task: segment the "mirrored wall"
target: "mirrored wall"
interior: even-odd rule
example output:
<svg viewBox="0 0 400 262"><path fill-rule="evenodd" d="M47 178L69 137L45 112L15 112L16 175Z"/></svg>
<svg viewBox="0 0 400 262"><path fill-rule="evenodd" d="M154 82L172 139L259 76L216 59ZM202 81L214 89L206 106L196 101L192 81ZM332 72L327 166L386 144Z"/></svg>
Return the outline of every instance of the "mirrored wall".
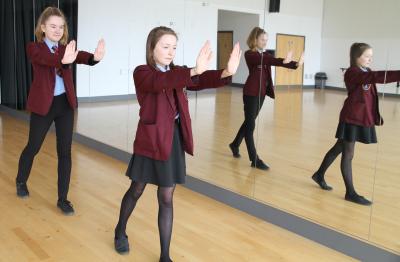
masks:
<svg viewBox="0 0 400 262"><path fill-rule="evenodd" d="M398 238L388 232L399 232L399 225L394 222L399 210L391 196L396 194L399 183L396 183L398 158L393 144L396 140L396 110L398 98L386 95L380 97L381 110L386 122L383 127L377 127L378 144L368 144L357 143L352 163L355 187L358 193L373 201L373 206L360 206L344 200L345 188L341 174L340 155L326 173L326 181L335 189L330 192L321 190L311 179L329 149L334 145L340 110L347 95L343 78L345 71L349 64L349 47L354 42L367 42L373 46L374 61L372 66L374 70L396 69L395 41L387 34L373 36L360 28L358 35L351 31L346 32L346 19L351 21L357 11L361 2L354 3L344 12L341 8L341 4L334 1L313 1L314 7L310 9L303 8L308 3L282 3L280 13L270 13L265 1L254 1L250 4L237 1L228 5L221 1L182 1L167 2L157 1L138 6L132 1L125 1L126 9L114 8L100 3L99 17L111 13L118 13L111 24L104 22L93 27L93 20L80 21L79 29L90 34L80 35L79 42L83 49L93 49L98 38L103 37L107 40L107 55L103 62L95 67L78 69L79 88L86 89L86 94L82 92L77 124L77 132L131 153L138 119L139 106L134 96L135 92L132 77L133 70L137 65L145 63L145 43L148 32L155 26L164 25L171 27L178 33L179 39L175 63L194 66L199 49L206 40L210 40L214 51L211 69L223 69L234 43L239 42L244 52L248 50L246 41L251 30L258 25L267 32L267 44L263 50L277 58L284 58L292 51L291 61L298 61L303 50L305 51L305 64L296 69L271 66L271 75L275 85L275 99L261 96L255 104L259 113L255 121L254 142L257 154L270 168L266 171L251 167L245 137L240 144L240 158L233 158L229 145L235 138L245 119L243 96L243 87L249 75L249 69L244 56L231 86L188 93L195 147L195 157L187 156L187 171L189 175L326 226L395 251L399 253ZM387 21L397 21L393 9L394 0L381 5L378 1L368 1L392 18L386 17ZM315 87L315 73L326 72L328 79L324 86ZM382 93L394 93L398 90L393 83L377 87ZM261 73L258 88L261 94L266 84ZM259 55L259 64L269 64ZM340 10L344 18L338 19L337 14ZM85 4L81 4L80 11L85 12ZM370 7L363 5L366 12Z"/></svg>

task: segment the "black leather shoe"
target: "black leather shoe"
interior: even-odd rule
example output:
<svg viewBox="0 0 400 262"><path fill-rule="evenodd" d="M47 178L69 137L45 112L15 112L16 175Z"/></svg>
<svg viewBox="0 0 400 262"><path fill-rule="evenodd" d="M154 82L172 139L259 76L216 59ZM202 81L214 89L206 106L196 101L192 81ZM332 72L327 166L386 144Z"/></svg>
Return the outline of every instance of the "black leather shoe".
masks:
<svg viewBox="0 0 400 262"><path fill-rule="evenodd" d="M17 196L21 198L25 198L29 197L29 193L26 183L16 182L16 188Z"/></svg>
<svg viewBox="0 0 400 262"><path fill-rule="evenodd" d="M72 215L74 214L74 210L72 205L70 201L66 200L58 200L57 203L57 207L61 210L64 215Z"/></svg>
<svg viewBox="0 0 400 262"><path fill-rule="evenodd" d="M241 156L239 152L239 148L235 146L231 143L230 145L229 143L229 148L231 149L233 156L233 157L238 158L242 157Z"/></svg>
<svg viewBox="0 0 400 262"><path fill-rule="evenodd" d="M345 200L358 204L368 206L372 205L372 202L368 200L362 196L359 195L355 193L351 194L347 194L346 192L345 199Z"/></svg>
<svg viewBox="0 0 400 262"><path fill-rule="evenodd" d="M266 164L260 159L255 160L257 161L252 161L251 166L251 167L260 169L261 170L268 170L270 167Z"/></svg>
<svg viewBox="0 0 400 262"><path fill-rule="evenodd" d="M125 235L122 237L115 237L114 240L114 245L116 252L122 255L125 254L129 253L130 248L129 247L128 237L129 236Z"/></svg>
<svg viewBox="0 0 400 262"><path fill-rule="evenodd" d="M312 177L313 180L319 185L321 189L330 191L330 190L334 189L328 185L327 184L325 180L318 175L318 173L315 173Z"/></svg>

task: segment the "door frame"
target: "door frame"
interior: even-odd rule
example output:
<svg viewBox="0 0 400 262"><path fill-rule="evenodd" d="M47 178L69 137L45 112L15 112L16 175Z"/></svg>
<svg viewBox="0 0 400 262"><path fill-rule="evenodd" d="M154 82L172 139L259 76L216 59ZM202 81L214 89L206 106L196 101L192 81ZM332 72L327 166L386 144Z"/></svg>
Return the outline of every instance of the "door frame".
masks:
<svg viewBox="0 0 400 262"><path fill-rule="evenodd" d="M304 35L287 34L284 33L276 33L276 47L275 49L277 54L278 40L278 36L287 36L302 37L304 40L304 50L303 50L305 53L306 41L306 36ZM303 63L302 70L302 82L301 84L303 87L304 83L304 65ZM277 78L277 70L275 70L275 81Z"/></svg>

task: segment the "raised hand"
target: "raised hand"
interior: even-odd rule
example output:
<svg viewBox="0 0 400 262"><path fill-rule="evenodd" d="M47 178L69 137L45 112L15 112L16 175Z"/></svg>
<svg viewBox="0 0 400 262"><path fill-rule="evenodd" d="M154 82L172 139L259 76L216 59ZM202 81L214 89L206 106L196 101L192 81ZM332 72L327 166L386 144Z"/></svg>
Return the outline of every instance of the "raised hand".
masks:
<svg viewBox="0 0 400 262"><path fill-rule="evenodd" d="M196 61L195 73L197 74L201 74L205 71L208 70L212 57L212 52L211 48L210 43L211 42L207 41L206 42L200 51Z"/></svg>
<svg viewBox="0 0 400 262"><path fill-rule="evenodd" d="M105 54L105 43L104 39L100 39L98 42L97 46L94 53L94 61L98 61L102 60Z"/></svg>
<svg viewBox="0 0 400 262"><path fill-rule="evenodd" d="M78 52L76 49L76 42L73 40L66 45L65 52L63 57L61 61L62 64L70 64L74 62L78 54Z"/></svg>
<svg viewBox="0 0 400 262"><path fill-rule="evenodd" d="M228 61L226 69L224 71L223 75L224 77L234 75L236 72L240 63L241 56L242 54L242 50L240 50L240 45L238 41L234 46L234 47L230 55L230 57Z"/></svg>
<svg viewBox="0 0 400 262"><path fill-rule="evenodd" d="M287 54L285 59L283 61L284 64L290 63L293 59L293 52L291 49Z"/></svg>
<svg viewBox="0 0 400 262"><path fill-rule="evenodd" d="M298 66L302 66L304 63L304 53L303 51L297 63Z"/></svg>

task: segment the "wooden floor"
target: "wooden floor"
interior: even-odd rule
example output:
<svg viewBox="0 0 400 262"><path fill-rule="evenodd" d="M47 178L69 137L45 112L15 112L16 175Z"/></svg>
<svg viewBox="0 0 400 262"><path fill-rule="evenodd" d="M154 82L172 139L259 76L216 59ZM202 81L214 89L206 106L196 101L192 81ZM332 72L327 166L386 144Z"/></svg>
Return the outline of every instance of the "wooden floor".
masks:
<svg viewBox="0 0 400 262"><path fill-rule="evenodd" d="M56 172L57 160L55 150L55 137L53 133L49 133L41 150L35 160L29 184L31 196L27 199L17 199L15 192L15 177L17 170L18 158L27 140L28 126L26 122L16 120L0 112L0 210L0 261L158 261L159 245L157 226L157 207L155 195L155 187L149 186L142 197L128 226L128 233L132 247L131 253L126 256L117 255L113 249L113 229L118 217L119 205L122 197L129 184L129 179L123 175L127 165L78 144L73 145L73 166L70 196L76 210L75 216L63 216L56 208ZM175 222L171 251L174 261L353 261L349 257L260 220L179 186L176 191L175 200Z"/></svg>
<svg viewBox="0 0 400 262"><path fill-rule="evenodd" d="M338 116L346 94L340 91L287 88L278 88L276 101L266 98L258 119L255 139L260 157L273 167L267 172L251 169L244 142L241 147L242 158L239 160L232 158L227 145L232 141L243 120L243 106L241 89L228 87L214 92L198 92L197 96L190 96L190 105L195 147L195 157L187 157L188 174L230 190L255 199L326 226L372 243L400 254L400 224L397 219L400 215L400 138L397 132L400 128L399 99L386 97L381 100L381 110L385 120L385 126L377 128L379 144L365 145L357 143L353 167L355 186L359 193L374 201L374 205L370 207L359 206L343 200L345 190L340 171L340 156L327 173L327 180L335 189L331 192L321 191L309 178L318 167L324 155L335 142L334 136L338 121ZM138 105L136 101L125 102L81 103L77 117L77 132L124 150L131 152L138 119Z"/></svg>

